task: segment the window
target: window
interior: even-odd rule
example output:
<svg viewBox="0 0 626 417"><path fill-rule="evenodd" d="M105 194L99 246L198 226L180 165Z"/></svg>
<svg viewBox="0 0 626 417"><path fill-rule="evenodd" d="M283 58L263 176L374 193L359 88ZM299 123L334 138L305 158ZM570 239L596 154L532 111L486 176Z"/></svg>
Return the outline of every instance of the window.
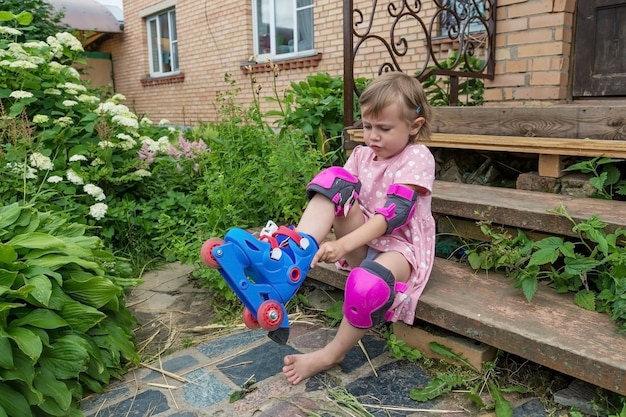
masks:
<svg viewBox="0 0 626 417"><path fill-rule="evenodd" d="M174 8L146 18L149 49L150 75L155 77L174 74L179 73L179 68L177 46L176 23L176 16Z"/></svg>
<svg viewBox="0 0 626 417"><path fill-rule="evenodd" d="M253 0L254 50L255 54L261 57L272 57L287 58L305 52L313 50L313 0Z"/></svg>
<svg viewBox="0 0 626 417"><path fill-rule="evenodd" d="M457 35L461 33L465 34L479 32L486 32L486 21L485 0L442 0L441 27L441 36Z"/></svg>

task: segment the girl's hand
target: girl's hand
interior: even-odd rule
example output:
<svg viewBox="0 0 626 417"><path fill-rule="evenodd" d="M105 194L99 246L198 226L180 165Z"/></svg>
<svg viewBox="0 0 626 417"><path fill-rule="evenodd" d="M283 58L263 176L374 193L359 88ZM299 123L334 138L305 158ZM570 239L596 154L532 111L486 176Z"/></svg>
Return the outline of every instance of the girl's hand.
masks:
<svg viewBox="0 0 626 417"><path fill-rule="evenodd" d="M335 240L333 241L329 241L322 243L315 255L311 263L311 268L315 267L318 262L322 262L333 263L339 261L347 252L339 240Z"/></svg>

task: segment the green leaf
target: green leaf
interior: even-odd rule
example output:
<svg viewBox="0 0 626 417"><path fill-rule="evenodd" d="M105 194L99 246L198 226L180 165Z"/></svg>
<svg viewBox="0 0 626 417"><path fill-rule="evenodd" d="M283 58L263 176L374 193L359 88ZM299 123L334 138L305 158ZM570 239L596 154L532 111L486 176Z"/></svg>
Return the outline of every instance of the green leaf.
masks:
<svg viewBox="0 0 626 417"><path fill-rule="evenodd" d="M430 349L435 353L447 358L452 359L460 363L473 370L477 369L469 363L463 356L459 354L454 352L449 348L437 342L432 341L429 344Z"/></svg>
<svg viewBox="0 0 626 417"><path fill-rule="evenodd" d="M481 268L482 260L479 254L475 252L471 252L470 254L469 252L468 258L467 258L470 265L474 270L477 270Z"/></svg>
<svg viewBox="0 0 626 417"><path fill-rule="evenodd" d="M85 344L80 337L73 335L67 335L59 338L53 343L51 348L45 348L40 358L41 365L47 367L51 370L58 379L67 379L69 380L76 379L80 373L86 371L89 358L89 354L84 346Z"/></svg>
<svg viewBox="0 0 626 417"><path fill-rule="evenodd" d="M504 398L500 389L496 383L489 381L488 384L488 389L490 394L494 401L495 405L495 412L497 417L513 417L513 409L510 403Z"/></svg>
<svg viewBox="0 0 626 417"><path fill-rule="evenodd" d="M39 275L25 280L25 284L32 286L33 288L30 294L35 300L45 306L48 306L52 291L52 284L49 278L43 275Z"/></svg>
<svg viewBox="0 0 626 417"><path fill-rule="evenodd" d="M76 256L70 256L58 254L50 254L40 258L31 260L29 261L32 265L45 267L54 270L64 267L70 264L74 263L84 268L93 270L99 272L103 272L99 264L95 262L88 261Z"/></svg>
<svg viewBox="0 0 626 417"><path fill-rule="evenodd" d="M110 279L97 277L84 281L68 280L63 284L67 294L79 301L96 308L100 308L106 304L112 299L120 295L121 293L121 288L115 285Z"/></svg>
<svg viewBox="0 0 626 417"><path fill-rule="evenodd" d="M28 329L20 327L9 327L6 333L18 346L21 351L33 360L36 361L40 357L43 348L41 339L34 333Z"/></svg>
<svg viewBox="0 0 626 417"><path fill-rule="evenodd" d="M0 21L8 21L13 20L15 16L14 15L12 12L6 11L0 11Z"/></svg>
<svg viewBox="0 0 626 417"><path fill-rule="evenodd" d="M4 286L8 289L13 287L15 280L18 275L18 271L11 271L4 269L0 269L0 286Z"/></svg>
<svg viewBox="0 0 626 417"><path fill-rule="evenodd" d="M588 272L592 270L600 264L600 261L590 258L581 257L577 258L566 258L564 271L568 274L575 276L579 276L584 273Z"/></svg>
<svg viewBox="0 0 626 417"><path fill-rule="evenodd" d="M440 376L438 376L428 382L426 386L422 388L415 388L410 390L409 396L412 400L416 401L423 402L431 400L451 391L452 387Z"/></svg>
<svg viewBox="0 0 626 417"><path fill-rule="evenodd" d="M25 26L30 25L32 22L34 17L32 13L25 11L21 11L15 18L20 25Z"/></svg>
<svg viewBox="0 0 626 417"><path fill-rule="evenodd" d="M17 254L14 249L14 248L8 245L2 243L1 245L0 243L0 263L5 263L9 264L17 260Z"/></svg>
<svg viewBox="0 0 626 417"><path fill-rule="evenodd" d="M614 165L608 165L604 167L604 171L607 175L605 185L609 186L610 185L614 185L620 180L621 174L618 168Z"/></svg>
<svg viewBox="0 0 626 417"><path fill-rule="evenodd" d="M0 229L5 229L9 226L14 224L20 216L22 209L17 203L13 203L13 204L6 206L0 208Z"/></svg>
<svg viewBox="0 0 626 417"><path fill-rule="evenodd" d="M465 397L469 399L472 403L478 407L478 409L482 409L486 406L480 395L477 394L473 392L467 392L466 394L465 392Z"/></svg>
<svg viewBox="0 0 626 417"><path fill-rule="evenodd" d="M43 367L41 367L37 376L34 381L34 387L44 395L53 399L62 410L67 411L71 405L72 401L72 396L71 392L65 384L57 379L51 369Z"/></svg>
<svg viewBox="0 0 626 417"><path fill-rule="evenodd" d="M528 266L537 265L542 265L550 263L554 263L558 257L559 253L555 248L544 248L540 249L533 253L528 263Z"/></svg>
<svg viewBox="0 0 626 417"><path fill-rule="evenodd" d="M49 234L40 232L34 232L15 236L14 238L7 242L8 245L19 248L40 249L64 249L65 247L63 240Z"/></svg>
<svg viewBox="0 0 626 417"><path fill-rule="evenodd" d="M589 183L595 188L599 191L603 191L607 178L607 174L608 173L604 172L597 177L593 177L589 178Z"/></svg>
<svg viewBox="0 0 626 417"><path fill-rule="evenodd" d="M14 364L13 361L13 357L12 346L8 337L0 335L0 368L8 369L9 368L13 368Z"/></svg>
<svg viewBox="0 0 626 417"><path fill-rule="evenodd" d="M54 312L52 310L39 308L41 309L35 309L31 311L25 316L19 319L14 320L11 322L11 326L19 326L28 325L44 329L55 329L69 325L64 319Z"/></svg>
<svg viewBox="0 0 626 417"><path fill-rule="evenodd" d="M65 301L60 312L59 313L63 319L67 322L71 329L80 332L85 332L92 328L105 318L107 315L95 308L70 299Z"/></svg>
<svg viewBox="0 0 626 417"><path fill-rule="evenodd" d="M525 297L529 303L537 292L538 282L536 277L527 277L521 281L521 287Z"/></svg>
<svg viewBox="0 0 626 417"><path fill-rule="evenodd" d="M567 241L569 242L564 242L559 248L560 252L566 257L574 258L576 256L574 251L575 247L574 243Z"/></svg>
<svg viewBox="0 0 626 417"><path fill-rule="evenodd" d="M5 410L6 415L13 417L32 417L33 415L31 411L29 403L23 395L13 389L8 384L0 383L0 408Z"/></svg>
<svg viewBox="0 0 626 417"><path fill-rule="evenodd" d="M574 301L576 305L587 310L595 311L596 307L596 302L595 304L596 297L594 292L589 290L581 290L575 294Z"/></svg>

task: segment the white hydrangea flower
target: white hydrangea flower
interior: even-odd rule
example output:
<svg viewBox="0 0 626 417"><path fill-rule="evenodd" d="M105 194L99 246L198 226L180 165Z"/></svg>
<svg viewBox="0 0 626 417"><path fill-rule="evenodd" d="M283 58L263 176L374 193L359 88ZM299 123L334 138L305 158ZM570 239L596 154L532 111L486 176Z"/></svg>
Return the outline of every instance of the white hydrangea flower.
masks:
<svg viewBox="0 0 626 417"><path fill-rule="evenodd" d="M5 34L11 36L19 36L23 34L22 32L16 29L4 26L0 26L0 34Z"/></svg>
<svg viewBox="0 0 626 417"><path fill-rule="evenodd" d="M113 142L105 140L101 140L98 145L102 148L104 149L109 148L113 148L116 146Z"/></svg>
<svg viewBox="0 0 626 417"><path fill-rule="evenodd" d="M139 169L135 171L134 174L140 177L148 177L152 175L148 170L143 169Z"/></svg>
<svg viewBox="0 0 626 417"><path fill-rule="evenodd" d="M6 164L11 172L18 174L25 174L25 179L33 179L37 178L36 172L37 173L36 169L32 168L33 167L26 166L22 163L16 163L10 162Z"/></svg>
<svg viewBox="0 0 626 417"><path fill-rule="evenodd" d="M65 83L57 85L58 88L60 88L68 90L86 92L87 88L83 85L76 83L69 82L65 82Z"/></svg>
<svg viewBox="0 0 626 417"><path fill-rule="evenodd" d="M46 40L46 41L51 48L52 52L55 57L59 57L62 55L63 51L63 47L57 38L53 36L48 36Z"/></svg>
<svg viewBox="0 0 626 417"><path fill-rule="evenodd" d="M40 114L36 114L38 115L33 116L33 122L37 124L41 124L45 123L49 121L49 116Z"/></svg>
<svg viewBox="0 0 626 417"><path fill-rule="evenodd" d="M73 76L75 79L79 80L80 78L80 73L75 68L71 67L67 67L68 71L72 77Z"/></svg>
<svg viewBox="0 0 626 417"><path fill-rule="evenodd" d="M59 90L54 88L49 88L44 90L44 94L53 95L60 95L63 93Z"/></svg>
<svg viewBox="0 0 626 417"><path fill-rule="evenodd" d="M66 171L67 180L76 185L83 185L84 181L76 172L71 169L70 169Z"/></svg>
<svg viewBox="0 0 626 417"><path fill-rule="evenodd" d="M63 178L59 176L53 175L54 176L50 176L47 180L47 182L52 183L58 183L63 181Z"/></svg>
<svg viewBox="0 0 626 417"><path fill-rule="evenodd" d="M31 154L29 158L30 164L34 168L42 170L47 170L49 171L53 169L53 164L50 158L38 152L34 152L36 153Z"/></svg>
<svg viewBox="0 0 626 417"><path fill-rule="evenodd" d="M84 155L80 154L74 154L76 155L72 155L69 159L70 162L83 161L87 161L87 159Z"/></svg>
<svg viewBox="0 0 626 417"><path fill-rule="evenodd" d="M94 96L86 94L82 94L77 97L77 100L83 103L90 104L96 104L100 103L100 99L96 96Z"/></svg>
<svg viewBox="0 0 626 417"><path fill-rule="evenodd" d="M113 116L112 121L117 124L121 126L134 128L138 128L139 126L137 119L130 114L126 115L117 115Z"/></svg>
<svg viewBox="0 0 626 417"><path fill-rule="evenodd" d="M126 98L123 94L117 93L110 97L112 98L110 99L116 102L122 101L127 99Z"/></svg>
<svg viewBox="0 0 626 417"><path fill-rule="evenodd" d="M29 61L23 60L16 60L9 65L10 68L31 69L36 69L37 65Z"/></svg>
<svg viewBox="0 0 626 417"><path fill-rule="evenodd" d="M106 197L103 191L103 189L93 184L86 184L83 186L83 190L89 195L93 197L97 201L101 201L105 199Z"/></svg>
<svg viewBox="0 0 626 417"><path fill-rule="evenodd" d="M25 48L30 48L37 49L44 48L48 46L45 42L41 41L25 41L22 46Z"/></svg>
<svg viewBox="0 0 626 417"><path fill-rule="evenodd" d="M159 138L157 142L158 146L158 151L161 153L166 153L169 151L171 143L170 142L169 138L167 136L163 136Z"/></svg>
<svg viewBox="0 0 626 417"><path fill-rule="evenodd" d="M123 150L129 150L135 147L137 143L133 138L129 138L129 139L121 141L118 145L119 148Z"/></svg>
<svg viewBox="0 0 626 417"><path fill-rule="evenodd" d="M100 158L95 158L91 163L90 165L92 166L96 166L103 165L106 163Z"/></svg>
<svg viewBox="0 0 626 417"><path fill-rule="evenodd" d="M54 123L63 127L65 127L69 126L73 124L73 121L71 117L67 116L63 116L55 120Z"/></svg>
<svg viewBox="0 0 626 417"><path fill-rule="evenodd" d="M159 126L169 125L170 123L171 122L167 119L161 119L159 122Z"/></svg>
<svg viewBox="0 0 626 417"><path fill-rule="evenodd" d="M66 32L60 32L55 35L59 43L67 47L71 50L81 52L84 50L82 45L80 41L74 36L70 33Z"/></svg>
<svg viewBox="0 0 626 417"><path fill-rule="evenodd" d="M159 145L158 142L157 142L152 139L148 137L142 137L142 146L144 143L147 147L149 152L156 153L157 153L159 149Z"/></svg>
<svg viewBox="0 0 626 417"><path fill-rule="evenodd" d="M10 97L17 99L29 98L33 97L33 94L30 92L25 91L21 90L15 90L10 93Z"/></svg>
<svg viewBox="0 0 626 417"><path fill-rule="evenodd" d="M72 107L78 104L78 102L73 100L65 100L61 103L65 106L68 107Z"/></svg>
<svg viewBox="0 0 626 417"><path fill-rule="evenodd" d="M91 205L89 210L91 215L94 219L99 220L103 218L106 214L108 207L105 203L97 203L93 205Z"/></svg>
<svg viewBox="0 0 626 417"><path fill-rule="evenodd" d="M49 69L50 67L51 72L55 73L59 73L65 66L56 61L52 61L48 63Z"/></svg>

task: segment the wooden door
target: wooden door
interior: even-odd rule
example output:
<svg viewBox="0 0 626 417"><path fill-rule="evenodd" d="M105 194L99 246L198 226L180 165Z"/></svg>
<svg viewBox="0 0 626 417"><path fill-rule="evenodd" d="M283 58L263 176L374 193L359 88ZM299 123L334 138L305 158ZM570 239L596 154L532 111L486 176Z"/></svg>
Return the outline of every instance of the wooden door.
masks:
<svg viewBox="0 0 626 417"><path fill-rule="evenodd" d="M574 46L574 62L573 97L605 97L626 96L626 0L577 0L576 24Z"/></svg>

